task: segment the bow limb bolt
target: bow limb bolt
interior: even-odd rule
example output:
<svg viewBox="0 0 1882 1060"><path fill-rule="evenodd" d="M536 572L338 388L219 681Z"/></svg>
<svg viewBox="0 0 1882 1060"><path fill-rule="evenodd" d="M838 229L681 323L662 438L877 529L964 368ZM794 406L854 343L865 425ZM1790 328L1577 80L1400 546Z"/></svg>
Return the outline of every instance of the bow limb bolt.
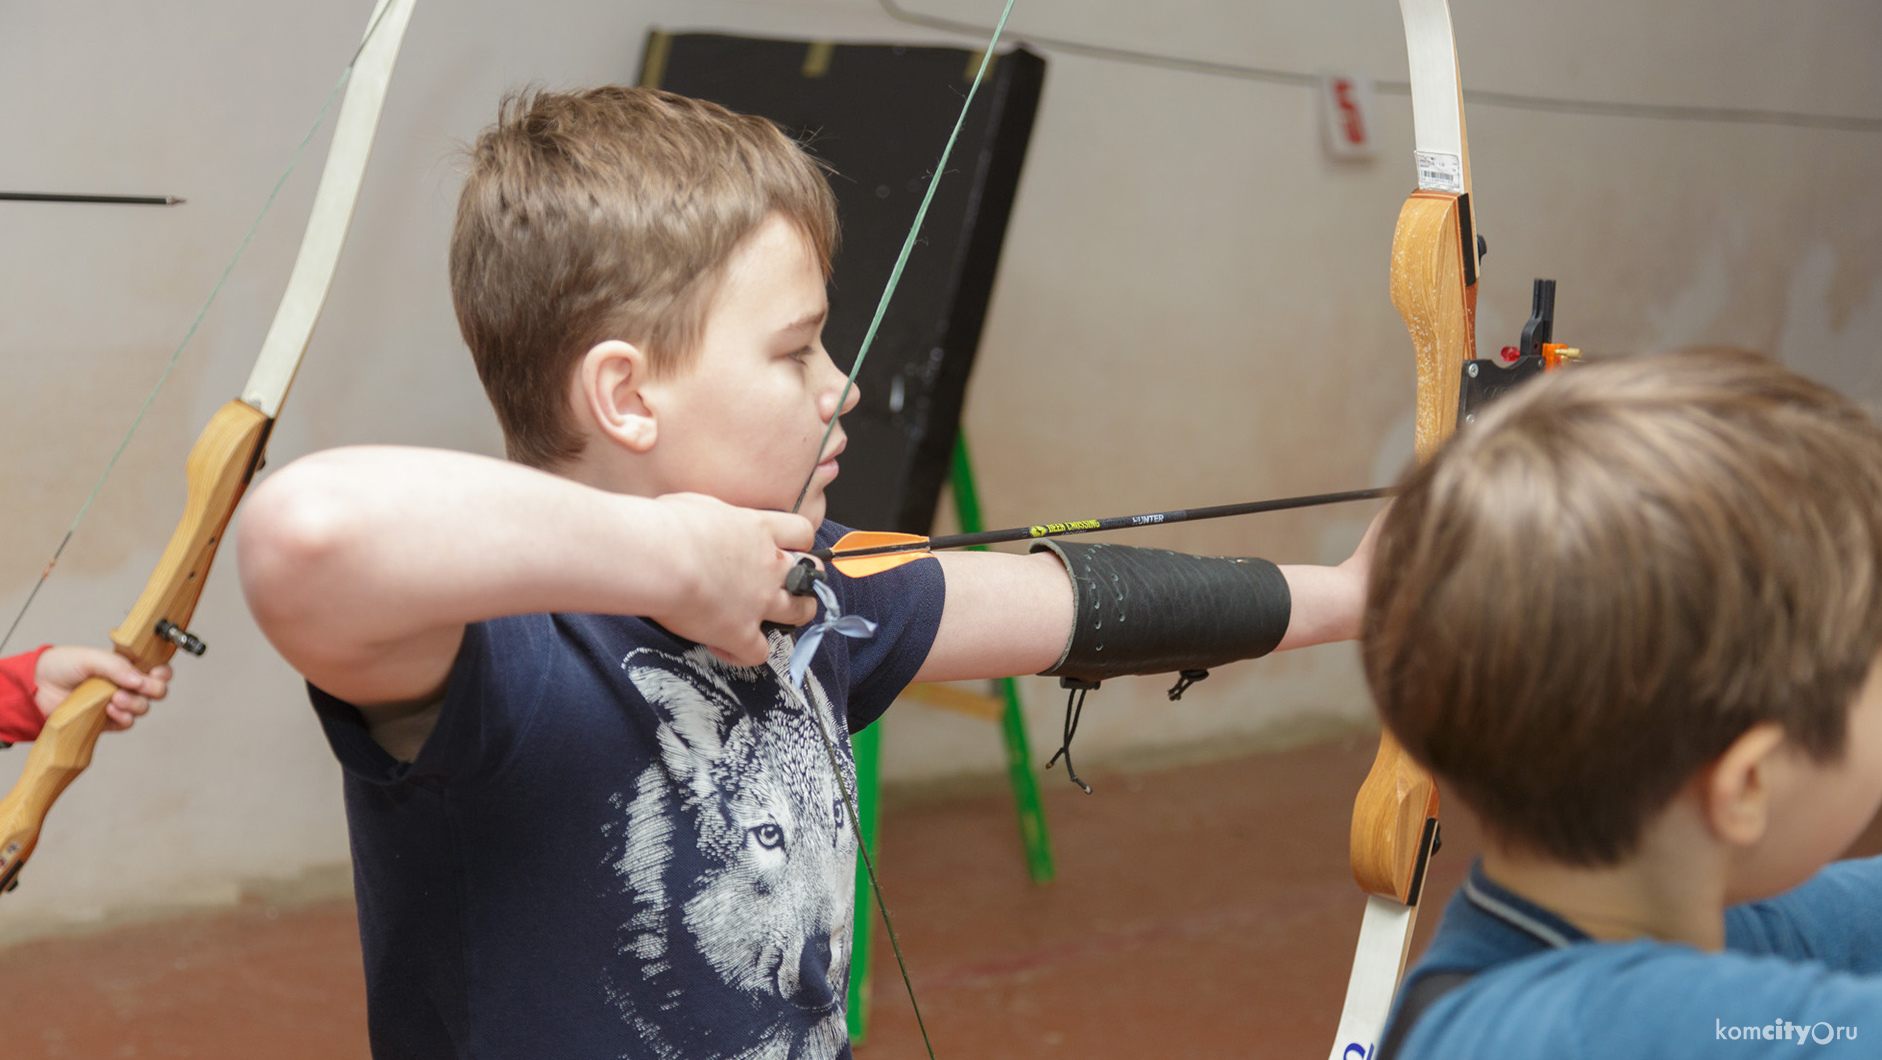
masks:
<svg viewBox="0 0 1882 1060"><path fill-rule="evenodd" d="M360 187L390 76L416 0L379 0L346 76L347 87L305 235L284 295L241 397L220 408L198 438L186 462L188 489L185 511L140 598L111 638L119 653L146 672L169 660L178 647L200 656L206 646L186 631L229 519L263 458L266 442L326 299ZM106 725L106 708L117 686L101 677L85 681L50 715L13 790L0 803L0 894L17 885L19 872L35 848L47 812L66 787L90 764L93 746Z"/></svg>

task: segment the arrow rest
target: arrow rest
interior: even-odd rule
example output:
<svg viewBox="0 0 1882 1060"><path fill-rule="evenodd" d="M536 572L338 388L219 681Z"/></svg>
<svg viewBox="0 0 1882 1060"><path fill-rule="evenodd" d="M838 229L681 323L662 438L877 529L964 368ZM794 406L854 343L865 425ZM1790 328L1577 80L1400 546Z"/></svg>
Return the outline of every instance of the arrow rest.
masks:
<svg viewBox="0 0 1882 1060"><path fill-rule="evenodd" d="M1459 390L1458 419L1460 423L1473 422L1485 406L1522 384L1546 372L1580 359L1580 349L1553 342L1553 332L1556 280L1537 278L1532 293L1532 317L1524 324L1518 346L1503 347L1499 359L1477 358L1466 362Z"/></svg>

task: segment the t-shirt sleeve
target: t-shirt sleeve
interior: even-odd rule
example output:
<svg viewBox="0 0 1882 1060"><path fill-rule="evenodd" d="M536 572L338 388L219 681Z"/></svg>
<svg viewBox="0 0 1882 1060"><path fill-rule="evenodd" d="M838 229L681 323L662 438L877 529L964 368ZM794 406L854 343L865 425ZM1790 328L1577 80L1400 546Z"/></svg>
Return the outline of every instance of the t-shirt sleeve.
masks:
<svg viewBox="0 0 1882 1060"><path fill-rule="evenodd" d="M930 557L865 578L850 578L831 572L831 583L846 614L856 614L878 623L874 636L864 639L826 637L824 643L841 638L849 647L850 680L847 714L850 731L855 733L877 720L920 670L934 641L945 602L945 583L940 563Z"/></svg>
<svg viewBox="0 0 1882 1060"><path fill-rule="evenodd" d="M1797 889L1769 899L1728 909L1726 919L1728 948L1748 953L1777 955L1795 960L1815 960L1834 970L1866 975L1882 974L1882 857L1837 862L1826 867Z"/></svg>
<svg viewBox="0 0 1882 1060"><path fill-rule="evenodd" d="M309 694L335 756L349 775L372 784L389 785L417 781L450 785L473 784L497 771L513 752L534 719L557 657L552 615L524 615L468 625L451 672L435 726L413 761L398 761L374 741L358 709L309 683Z"/></svg>

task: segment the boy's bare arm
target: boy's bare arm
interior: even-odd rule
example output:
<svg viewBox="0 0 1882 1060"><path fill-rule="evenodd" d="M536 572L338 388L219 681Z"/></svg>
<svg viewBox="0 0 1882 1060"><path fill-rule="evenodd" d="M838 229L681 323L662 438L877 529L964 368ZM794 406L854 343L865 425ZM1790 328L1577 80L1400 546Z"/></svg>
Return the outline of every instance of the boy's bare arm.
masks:
<svg viewBox="0 0 1882 1060"><path fill-rule="evenodd" d="M1072 633L1073 592L1065 568L1055 556L1044 552L1022 555L982 552L936 553L944 568L946 583L946 605L935 641L915 681L946 681L1040 673L1058 663ZM1353 555L1337 567L1284 565L1278 569L1287 581L1292 606L1287 629L1276 651L1353 638L1358 636L1373 546L1380 520L1376 518Z"/></svg>
<svg viewBox="0 0 1882 1060"><path fill-rule="evenodd" d="M467 624L505 615L560 611L644 615L738 663L757 664L767 655L761 620L801 623L813 616L814 601L788 596L781 587L793 558L781 550L810 548L814 531L802 517L736 508L707 497L681 494L654 499L616 494L508 462L458 452L396 447L361 447L323 452L298 461L263 482L247 505L240 530L239 561L245 596L262 629L292 665L318 686L365 709L380 705L394 716L436 697L448 675Z"/></svg>
<svg viewBox="0 0 1882 1060"><path fill-rule="evenodd" d="M1052 666L1059 660L1072 631L1073 591L1064 565L1051 553L941 552L934 554L943 567L946 589L945 605L936 637L915 681L944 681L1035 674Z"/></svg>

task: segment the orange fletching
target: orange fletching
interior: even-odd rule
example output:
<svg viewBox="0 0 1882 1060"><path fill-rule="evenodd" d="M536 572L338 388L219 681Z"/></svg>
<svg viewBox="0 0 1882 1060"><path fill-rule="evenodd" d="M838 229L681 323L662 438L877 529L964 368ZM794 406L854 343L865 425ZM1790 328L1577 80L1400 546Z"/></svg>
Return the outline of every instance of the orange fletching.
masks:
<svg viewBox="0 0 1882 1060"><path fill-rule="evenodd" d="M922 550L906 552L854 557L837 557L832 559L831 564L837 571L849 577L858 578L880 573L920 559L933 557L931 552Z"/></svg>
<svg viewBox="0 0 1882 1060"><path fill-rule="evenodd" d="M843 553L859 550L900 545L915 545L926 544L929 539L922 536L904 533L879 531L851 531L838 540L831 548L832 553L840 558Z"/></svg>
<svg viewBox="0 0 1882 1060"><path fill-rule="evenodd" d="M883 572L930 555L924 548L929 539L922 536L895 532L873 531L853 531L840 538L832 547L831 567L848 577L864 577ZM899 545L916 546L905 552L860 556L844 556L845 552Z"/></svg>

